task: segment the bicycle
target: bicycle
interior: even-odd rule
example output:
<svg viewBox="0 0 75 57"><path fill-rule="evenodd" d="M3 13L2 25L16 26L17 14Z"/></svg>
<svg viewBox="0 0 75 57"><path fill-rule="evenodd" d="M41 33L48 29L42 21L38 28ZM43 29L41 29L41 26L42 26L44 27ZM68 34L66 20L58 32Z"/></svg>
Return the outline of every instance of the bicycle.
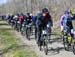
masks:
<svg viewBox="0 0 75 57"><path fill-rule="evenodd" d="M14 20L11 20L10 26L11 25L13 28L14 24Z"/></svg>
<svg viewBox="0 0 75 57"><path fill-rule="evenodd" d="M26 36L28 40L30 40L31 30L31 25L33 24L29 23L31 24L26 25Z"/></svg>
<svg viewBox="0 0 75 57"><path fill-rule="evenodd" d="M22 35L25 35L26 27L26 21L25 19L22 25L21 32Z"/></svg>
<svg viewBox="0 0 75 57"><path fill-rule="evenodd" d="M45 54L46 55L48 55L48 48L50 40L51 32L50 28L51 29L50 27L47 27L47 30L44 30L43 33L43 40L44 38L43 42L44 42L43 46Z"/></svg>
<svg viewBox="0 0 75 57"><path fill-rule="evenodd" d="M73 49L73 53L75 56L75 42L74 40Z"/></svg>
<svg viewBox="0 0 75 57"><path fill-rule="evenodd" d="M33 35L36 41L36 31L35 26L32 22L31 31L31 35Z"/></svg>
<svg viewBox="0 0 75 57"><path fill-rule="evenodd" d="M45 53L45 55L48 55L48 52L49 42L51 34L50 27L45 28L47 29L42 30L41 39L40 51L41 51L43 46L43 50Z"/></svg>
<svg viewBox="0 0 75 57"><path fill-rule="evenodd" d="M63 41L65 49L65 50L69 51L70 48L72 48L74 55L75 53L75 39L73 39L71 35L69 34L71 33L67 33L66 35L66 31L64 32Z"/></svg>
<svg viewBox="0 0 75 57"><path fill-rule="evenodd" d="M70 47L72 43L72 38L70 34L71 33L66 33L66 30L64 30L63 35L63 42L65 50L69 50Z"/></svg>
<svg viewBox="0 0 75 57"><path fill-rule="evenodd" d="M20 25L21 27L20 21L17 21L17 25L16 29L19 33L20 31Z"/></svg>
<svg viewBox="0 0 75 57"><path fill-rule="evenodd" d="M43 38L43 48L46 55L48 54L48 42L49 38L48 40L48 35L46 31L44 29L43 32L43 36L42 34Z"/></svg>
<svg viewBox="0 0 75 57"><path fill-rule="evenodd" d="M73 54L75 54L75 39L74 37L73 46ZM73 26L74 27L75 27L75 18L72 22ZM74 29L75 29L75 28L72 28ZM74 34L75 34L75 33L74 32Z"/></svg>

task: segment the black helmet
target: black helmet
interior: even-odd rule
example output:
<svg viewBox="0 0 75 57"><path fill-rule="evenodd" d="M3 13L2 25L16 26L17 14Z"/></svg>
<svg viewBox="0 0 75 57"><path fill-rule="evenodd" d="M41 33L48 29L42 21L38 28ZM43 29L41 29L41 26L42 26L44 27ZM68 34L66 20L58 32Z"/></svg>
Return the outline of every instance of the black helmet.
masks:
<svg viewBox="0 0 75 57"><path fill-rule="evenodd" d="M27 15L30 15L30 13L27 13Z"/></svg>
<svg viewBox="0 0 75 57"><path fill-rule="evenodd" d="M49 12L47 8L43 8L45 9L42 9L42 13L48 13Z"/></svg>

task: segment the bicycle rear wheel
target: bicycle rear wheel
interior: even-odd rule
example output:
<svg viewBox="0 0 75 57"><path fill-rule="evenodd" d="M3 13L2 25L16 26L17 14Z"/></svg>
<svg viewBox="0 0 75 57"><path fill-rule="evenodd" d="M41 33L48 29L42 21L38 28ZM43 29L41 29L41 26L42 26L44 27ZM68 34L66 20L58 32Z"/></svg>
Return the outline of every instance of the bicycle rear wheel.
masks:
<svg viewBox="0 0 75 57"><path fill-rule="evenodd" d="M48 47L47 43L45 43L44 48L45 55L48 55Z"/></svg>
<svg viewBox="0 0 75 57"><path fill-rule="evenodd" d="M48 38L46 36L48 35L45 35L44 38L43 42L44 40L43 45L43 46L45 54L46 55L48 55Z"/></svg>
<svg viewBox="0 0 75 57"><path fill-rule="evenodd" d="M73 53L75 56L75 43L74 41L73 49Z"/></svg>
<svg viewBox="0 0 75 57"><path fill-rule="evenodd" d="M29 41L30 39L30 29L28 27L26 30L26 36Z"/></svg>
<svg viewBox="0 0 75 57"><path fill-rule="evenodd" d="M68 50L69 49L68 42L67 36L64 35L63 38L63 42L65 50Z"/></svg>

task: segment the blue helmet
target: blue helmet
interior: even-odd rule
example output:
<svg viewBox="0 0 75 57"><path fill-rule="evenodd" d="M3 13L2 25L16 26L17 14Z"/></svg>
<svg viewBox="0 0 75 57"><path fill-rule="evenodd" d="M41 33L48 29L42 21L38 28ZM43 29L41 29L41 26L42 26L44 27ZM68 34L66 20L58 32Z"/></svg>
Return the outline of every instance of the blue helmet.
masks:
<svg viewBox="0 0 75 57"><path fill-rule="evenodd" d="M65 11L64 15L65 14L69 14L70 12L69 11Z"/></svg>

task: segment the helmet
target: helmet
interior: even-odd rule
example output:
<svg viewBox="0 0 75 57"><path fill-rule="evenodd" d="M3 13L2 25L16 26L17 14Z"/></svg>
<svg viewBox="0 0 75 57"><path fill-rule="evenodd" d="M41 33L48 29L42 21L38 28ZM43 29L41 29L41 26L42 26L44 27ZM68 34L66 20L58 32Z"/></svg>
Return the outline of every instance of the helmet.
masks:
<svg viewBox="0 0 75 57"><path fill-rule="evenodd" d="M49 12L47 8L43 8L45 9L42 9L42 13L48 13Z"/></svg>
<svg viewBox="0 0 75 57"><path fill-rule="evenodd" d="M70 11L71 14L75 14L75 11L74 10L70 10Z"/></svg>
<svg viewBox="0 0 75 57"><path fill-rule="evenodd" d="M69 11L65 11L64 14L69 14Z"/></svg>
<svg viewBox="0 0 75 57"><path fill-rule="evenodd" d="M34 15L30 13L30 16Z"/></svg>
<svg viewBox="0 0 75 57"><path fill-rule="evenodd" d="M28 17L30 14L31 13L27 13Z"/></svg>

